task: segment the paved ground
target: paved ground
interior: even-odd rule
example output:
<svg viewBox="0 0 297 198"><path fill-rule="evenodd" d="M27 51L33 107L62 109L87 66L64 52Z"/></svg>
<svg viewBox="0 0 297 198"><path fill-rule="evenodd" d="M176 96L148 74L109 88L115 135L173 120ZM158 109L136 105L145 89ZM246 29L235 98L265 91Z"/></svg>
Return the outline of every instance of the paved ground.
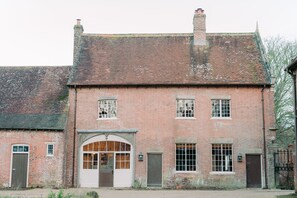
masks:
<svg viewBox="0 0 297 198"><path fill-rule="evenodd" d="M278 195L284 195L288 194L293 193L293 191L281 190L243 189L239 190L225 190L227 191L219 190L212 191L206 190L130 190L100 189L77 188L73 188L64 190L64 194L70 193L77 195L82 195L90 191L95 191L99 194L99 198L274 198ZM58 190L44 189L32 189L30 190L24 190L14 191L10 190L8 191L4 190L0 190L0 198L6 197L33 198L46 198L51 191L58 192Z"/></svg>

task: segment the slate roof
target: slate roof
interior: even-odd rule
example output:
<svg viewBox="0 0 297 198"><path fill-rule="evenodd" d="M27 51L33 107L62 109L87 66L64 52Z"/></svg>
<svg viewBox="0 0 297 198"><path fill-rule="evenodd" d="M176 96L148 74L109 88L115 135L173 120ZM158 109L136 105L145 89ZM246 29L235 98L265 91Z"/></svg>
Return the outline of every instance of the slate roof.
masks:
<svg viewBox="0 0 297 198"><path fill-rule="evenodd" d="M287 66L286 70L290 72L294 72L295 69L296 71L297 65L297 57L294 59L293 59L291 63Z"/></svg>
<svg viewBox="0 0 297 198"><path fill-rule="evenodd" d="M196 47L192 45L193 41L193 34L132 34L122 35L82 34L79 58L75 64L68 85L97 86L114 86L119 85L123 86L132 85L142 86L155 85L225 85L270 85L269 75L266 73L264 60L261 49L261 40L257 32L253 33L223 33L207 34L208 47Z"/></svg>
<svg viewBox="0 0 297 198"><path fill-rule="evenodd" d="M0 129L5 129L54 130L63 130L65 127L67 113L68 95L68 89L66 85L71 67L67 66L59 67L45 67L41 66L39 67L0 67Z"/></svg>

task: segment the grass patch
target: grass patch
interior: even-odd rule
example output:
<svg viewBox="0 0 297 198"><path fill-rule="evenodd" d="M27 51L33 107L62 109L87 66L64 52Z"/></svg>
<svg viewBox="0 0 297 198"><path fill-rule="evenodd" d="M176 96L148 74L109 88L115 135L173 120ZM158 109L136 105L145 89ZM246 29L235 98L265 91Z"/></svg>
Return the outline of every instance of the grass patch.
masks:
<svg viewBox="0 0 297 198"><path fill-rule="evenodd" d="M64 190L62 189L60 190L59 191L55 193L52 191L48 194L48 198L99 198L99 196L97 192L93 191L88 192L85 194L78 195L67 193L68 194L64 194Z"/></svg>

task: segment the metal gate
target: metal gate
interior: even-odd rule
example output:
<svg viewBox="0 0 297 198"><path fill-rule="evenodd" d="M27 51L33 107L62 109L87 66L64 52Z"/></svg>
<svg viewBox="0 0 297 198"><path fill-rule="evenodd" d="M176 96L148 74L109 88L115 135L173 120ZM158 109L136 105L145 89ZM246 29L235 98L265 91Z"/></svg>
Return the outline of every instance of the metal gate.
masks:
<svg viewBox="0 0 297 198"><path fill-rule="evenodd" d="M285 189L294 189L294 169L293 158L293 154L292 150L288 149L278 149L274 154L275 175L275 184L276 188Z"/></svg>

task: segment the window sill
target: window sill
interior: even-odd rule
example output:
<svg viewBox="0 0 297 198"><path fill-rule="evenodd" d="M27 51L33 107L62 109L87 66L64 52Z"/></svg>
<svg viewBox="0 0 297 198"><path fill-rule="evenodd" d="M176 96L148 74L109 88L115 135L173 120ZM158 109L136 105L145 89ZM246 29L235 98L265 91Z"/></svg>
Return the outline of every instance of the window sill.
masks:
<svg viewBox="0 0 297 198"><path fill-rule="evenodd" d="M194 117L177 117L174 119L181 120L196 120L196 118Z"/></svg>
<svg viewBox="0 0 297 198"><path fill-rule="evenodd" d="M232 120L232 118L230 117L211 117L211 120Z"/></svg>
<svg viewBox="0 0 297 198"><path fill-rule="evenodd" d="M99 118L96 120L100 121L113 120L117 120L117 118Z"/></svg>
<svg viewBox="0 0 297 198"><path fill-rule="evenodd" d="M175 171L176 174L180 174L178 173L183 174L187 174L196 173L198 171Z"/></svg>
<svg viewBox="0 0 297 198"><path fill-rule="evenodd" d="M210 175L235 175L235 172L216 172L212 171L211 173L210 171Z"/></svg>

